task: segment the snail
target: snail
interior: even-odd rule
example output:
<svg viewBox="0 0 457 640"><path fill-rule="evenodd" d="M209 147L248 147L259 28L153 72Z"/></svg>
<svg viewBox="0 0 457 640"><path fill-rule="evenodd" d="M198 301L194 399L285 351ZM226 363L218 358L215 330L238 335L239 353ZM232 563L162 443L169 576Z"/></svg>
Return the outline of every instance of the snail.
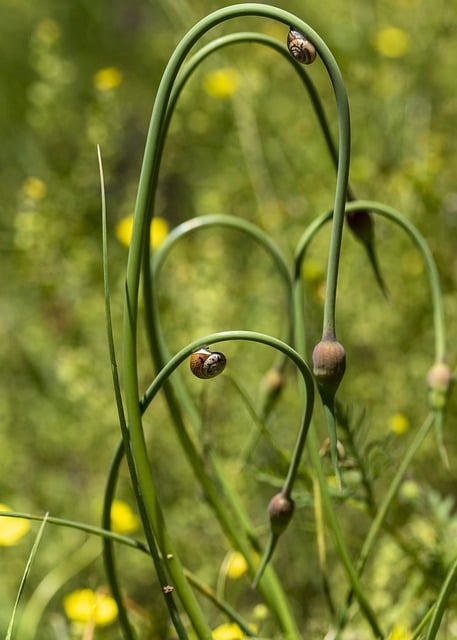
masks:
<svg viewBox="0 0 457 640"><path fill-rule="evenodd" d="M206 346L193 353L190 358L190 369L195 376L202 379L207 379L212 378L222 373L226 365L226 358L224 354L220 352L211 352Z"/></svg>
<svg viewBox="0 0 457 640"><path fill-rule="evenodd" d="M298 61L304 64L310 64L316 59L316 50L314 46L303 34L292 27L291 26L287 38L287 44L290 54Z"/></svg>

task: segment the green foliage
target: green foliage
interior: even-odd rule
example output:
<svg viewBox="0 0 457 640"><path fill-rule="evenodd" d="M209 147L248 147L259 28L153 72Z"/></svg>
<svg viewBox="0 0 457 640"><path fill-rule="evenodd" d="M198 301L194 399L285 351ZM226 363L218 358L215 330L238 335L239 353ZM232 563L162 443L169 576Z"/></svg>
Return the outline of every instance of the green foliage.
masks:
<svg viewBox="0 0 457 640"><path fill-rule="evenodd" d="M176 558L182 562L184 582L212 587L218 607L194 589L210 629L232 620L256 624L260 637L284 637L287 616L275 602L285 601L300 635L317 639L339 627L341 638L369 637L378 621L386 638L424 638L439 594L448 611L440 629L444 637L453 637L457 617L455 597L441 588L453 582L452 567L456 557L454 397L449 396L443 432L448 468L433 437L433 416L428 422L427 373L434 362L436 325L425 261L403 229L378 211L374 217L376 253L388 295L380 291L362 245L345 229L338 275L337 332L348 356L346 373L337 394L336 408L342 490L335 487L324 416L317 400L306 454L295 441L306 403L294 370L265 342L232 340L223 344L228 363L224 376L208 382L191 378L186 361L179 367L183 423L191 435L187 444L163 388L144 412L143 422L154 487ZM20 511L100 526L107 474L120 436L111 378L104 317L99 178L95 145L101 145L107 199L111 310L121 376L132 374L121 357L126 335L122 319L127 252L116 236L117 221L133 213L149 117L163 69L185 32L216 6L209 2L39 2L0 0L1 106L1 314L0 446L4 453L0 501ZM317 7L292 0L282 4L322 34L340 66L349 95L353 133L350 184L357 196L384 202L402 212L427 241L439 270L446 319L456 316L455 233L456 229L454 60L451 3L416 0L382 3L328 1ZM201 62L187 82L171 119L155 196L155 211L174 228L191 217L224 213L250 222L274 240L293 276L296 243L314 219L334 206L335 169L311 103L294 69L272 49L252 42L225 47ZM254 238L236 228L210 226L180 238L167 255L157 279L157 305L170 357L206 335L228 330L253 331L289 341L308 363L321 334L330 227L324 223L308 246L299 269L299 297L303 310L296 338L289 336L290 294L276 262ZM62 599L74 590L106 586L99 541L89 533L47 523L22 595L21 639L83 638L81 626L68 620ZM113 551L128 618L141 638L166 638L173 634L162 581L149 557L137 549L116 543ZM269 535L267 505L288 479L293 485L294 517L283 534L257 591L250 588ZM17 546L1 548L0 629L6 633L33 539L29 533ZM257 31L285 43L288 27L261 18L239 17L216 28L202 40L239 31ZM160 344L154 365L149 357L148 330L140 319L138 334L138 400L153 382L164 352ZM336 138L336 103L321 59L310 70ZM136 498L126 463L121 462L115 495L133 506ZM223 559L239 544L249 569L238 578L231 578ZM95 629L95 638L120 638L119 622ZM185 586L172 596L186 608ZM446 359L457 360L452 334ZM170 542L151 534L160 551ZM39 612L39 625L32 629L26 622ZM152 515L140 503L139 514L146 520ZM222 600L237 611L220 612ZM139 299L140 315L149 303ZM407 459L404 477L397 471Z"/></svg>

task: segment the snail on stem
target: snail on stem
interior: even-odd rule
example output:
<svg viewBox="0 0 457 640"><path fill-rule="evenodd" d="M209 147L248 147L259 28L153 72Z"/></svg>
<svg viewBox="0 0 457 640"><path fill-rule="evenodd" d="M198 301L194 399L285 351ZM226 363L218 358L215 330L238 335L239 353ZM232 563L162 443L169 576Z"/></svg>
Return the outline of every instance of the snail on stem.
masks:
<svg viewBox="0 0 457 640"><path fill-rule="evenodd" d="M191 355L190 360L190 368L192 373L197 377L201 379L207 379L212 378L222 373L226 365L226 358L224 354L220 352L211 352L208 347L203 347Z"/></svg>

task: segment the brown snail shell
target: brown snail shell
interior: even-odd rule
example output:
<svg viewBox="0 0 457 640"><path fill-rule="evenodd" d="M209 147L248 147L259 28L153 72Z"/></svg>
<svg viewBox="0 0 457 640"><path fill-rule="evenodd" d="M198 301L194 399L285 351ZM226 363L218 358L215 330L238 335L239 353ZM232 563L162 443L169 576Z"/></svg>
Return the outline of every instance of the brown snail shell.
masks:
<svg viewBox="0 0 457 640"><path fill-rule="evenodd" d="M315 59L317 54L314 46L302 33L291 27L287 37L287 45L290 53L294 59L304 64L311 64Z"/></svg>
<svg viewBox="0 0 457 640"><path fill-rule="evenodd" d="M212 352L207 348L202 348L192 354L190 358L190 369L195 376L201 379L207 379L212 378L222 373L226 365L226 358L224 354L220 352Z"/></svg>

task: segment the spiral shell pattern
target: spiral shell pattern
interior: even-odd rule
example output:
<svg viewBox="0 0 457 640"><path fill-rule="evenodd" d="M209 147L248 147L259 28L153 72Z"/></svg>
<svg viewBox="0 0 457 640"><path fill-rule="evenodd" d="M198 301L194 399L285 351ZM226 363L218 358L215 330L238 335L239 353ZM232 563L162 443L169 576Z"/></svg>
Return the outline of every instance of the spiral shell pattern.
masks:
<svg viewBox="0 0 457 640"><path fill-rule="evenodd" d="M197 377L201 379L207 379L212 378L222 373L226 365L226 358L224 354L220 352L212 352L207 348L202 348L192 354L190 358L190 368L192 373Z"/></svg>
<svg viewBox="0 0 457 640"><path fill-rule="evenodd" d="M302 33L291 27L287 37L287 43L288 49L293 58L304 64L311 64L316 59L316 50L314 46Z"/></svg>

